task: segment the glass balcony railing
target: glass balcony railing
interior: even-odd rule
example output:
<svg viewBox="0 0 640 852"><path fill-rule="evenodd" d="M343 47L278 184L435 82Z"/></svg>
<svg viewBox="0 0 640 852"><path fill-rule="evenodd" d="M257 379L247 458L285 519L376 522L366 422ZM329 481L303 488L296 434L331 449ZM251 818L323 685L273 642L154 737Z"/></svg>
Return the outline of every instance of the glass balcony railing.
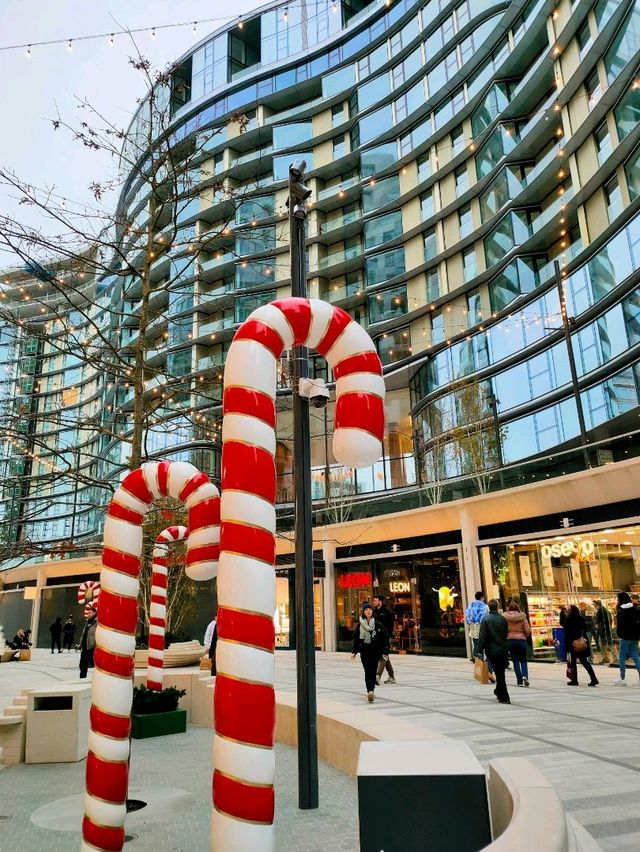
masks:
<svg viewBox="0 0 640 852"><path fill-rule="evenodd" d="M232 328L235 324L233 317L225 317L225 318L204 323L200 323L198 327L198 336L207 335L220 332L227 329Z"/></svg>
<svg viewBox="0 0 640 852"><path fill-rule="evenodd" d="M362 212L358 209L345 214L337 218L318 224L318 234L326 234L346 226L360 220Z"/></svg>
<svg viewBox="0 0 640 852"><path fill-rule="evenodd" d="M342 263L362 256L363 251L361 246L354 246L354 247L330 254L321 259L320 257L317 267L318 269L322 270L334 265Z"/></svg>
<svg viewBox="0 0 640 852"><path fill-rule="evenodd" d="M341 183L323 190L318 193L318 200L320 201L345 192L349 189L359 185L361 178L356 176Z"/></svg>
<svg viewBox="0 0 640 852"><path fill-rule="evenodd" d="M342 300L354 295L361 295L364 290L364 284L362 280L344 285L329 285L320 289L320 298L331 303Z"/></svg>

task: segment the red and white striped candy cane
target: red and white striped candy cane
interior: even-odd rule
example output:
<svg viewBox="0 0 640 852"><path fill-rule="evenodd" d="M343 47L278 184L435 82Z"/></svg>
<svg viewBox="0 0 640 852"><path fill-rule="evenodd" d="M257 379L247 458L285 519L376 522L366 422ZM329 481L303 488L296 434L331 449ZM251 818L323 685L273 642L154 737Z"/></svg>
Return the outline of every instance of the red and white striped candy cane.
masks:
<svg viewBox="0 0 640 852"><path fill-rule="evenodd" d="M216 852L268 852L274 848L274 760L273 747L275 720L274 676L275 546L276 445L275 432L276 363L284 350L296 345L308 346L327 358L336 378L336 401L333 451L338 463L356 468L372 464L381 456L384 425L384 384L380 359L368 334L341 309L314 299L288 298L256 309L237 331L226 358L224 381L220 568L218 576L218 637L216 663L213 808L211 841Z"/></svg>
<svg viewBox="0 0 640 852"><path fill-rule="evenodd" d="M207 476L188 463L163 461L146 464L127 475L112 498L105 522L100 594L90 717L89 752L87 757L85 809L82 850L122 850L124 843L124 824L126 807L136 622L138 615L138 600L143 518L152 503L163 496L182 500L188 511L189 536L187 546L186 573L195 580L215 577L219 552L219 493Z"/></svg>
<svg viewBox="0 0 640 852"><path fill-rule="evenodd" d="M89 580L82 582L78 589L77 599L79 604L84 605L84 604L96 606L97 604L100 592L100 582Z"/></svg>
<svg viewBox="0 0 640 852"><path fill-rule="evenodd" d="M147 676L147 688L154 690L161 691L163 682L163 670L166 621L167 579L168 571L168 559L169 545L174 542L184 540L188 534L187 528L183 526L171 526L162 531L156 539L152 557L151 598L149 620L149 646Z"/></svg>

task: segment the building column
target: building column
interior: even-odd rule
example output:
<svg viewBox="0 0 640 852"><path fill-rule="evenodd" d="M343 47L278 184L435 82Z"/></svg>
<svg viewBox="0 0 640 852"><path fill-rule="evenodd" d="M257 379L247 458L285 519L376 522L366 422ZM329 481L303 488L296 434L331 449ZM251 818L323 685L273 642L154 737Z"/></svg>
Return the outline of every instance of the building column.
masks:
<svg viewBox="0 0 640 852"><path fill-rule="evenodd" d="M478 536L478 526L469 507L460 509L460 522L463 562L463 576L462 580L467 604L474 599L475 592L482 588L481 577L477 546Z"/></svg>
<svg viewBox="0 0 640 852"><path fill-rule="evenodd" d="M336 546L334 542L323 542L322 549L325 571L325 577L323 587L323 651L337 651L336 599L335 594L335 580L334 561L336 557Z"/></svg>
<svg viewBox="0 0 640 852"><path fill-rule="evenodd" d="M36 596L33 602L30 627L32 632L31 640L34 648L37 648L38 638L38 632L40 617L42 591L46 586L47 577L43 567L39 566L37 569L36 580Z"/></svg>

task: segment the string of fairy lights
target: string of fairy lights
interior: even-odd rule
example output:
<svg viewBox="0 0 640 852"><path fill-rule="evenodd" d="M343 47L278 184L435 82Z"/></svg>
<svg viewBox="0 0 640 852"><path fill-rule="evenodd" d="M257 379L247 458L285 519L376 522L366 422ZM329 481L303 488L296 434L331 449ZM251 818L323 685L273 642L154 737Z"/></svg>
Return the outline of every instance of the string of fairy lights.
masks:
<svg viewBox="0 0 640 852"><path fill-rule="evenodd" d="M31 59L36 49L47 47L61 46L70 54L76 46L88 42L103 41L110 47L114 47L117 41L123 38L130 39L133 35L146 34L154 41L163 31L190 28L196 35L199 27L209 24L222 25L234 22L241 31L245 25L245 15L234 15L213 16L190 21L151 25L82 35L75 35L51 39L26 42L0 46L0 52L23 51L25 58ZM292 12L304 9L309 18L309 11L306 2L290 2L281 7L278 13L282 22L289 24L293 18ZM341 10L340 0L325 0L326 5L320 10L316 4L316 17L324 13L338 14ZM393 5L393 0L380 0L380 4L388 8Z"/></svg>

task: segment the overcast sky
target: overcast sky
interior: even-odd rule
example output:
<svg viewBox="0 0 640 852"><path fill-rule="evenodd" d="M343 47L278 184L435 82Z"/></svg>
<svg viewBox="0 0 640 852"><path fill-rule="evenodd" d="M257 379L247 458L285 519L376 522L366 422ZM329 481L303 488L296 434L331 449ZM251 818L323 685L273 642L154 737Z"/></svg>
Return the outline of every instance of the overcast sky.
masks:
<svg viewBox="0 0 640 852"><path fill-rule="evenodd" d="M77 113L76 96L87 99L118 125L126 127L136 107L136 98L145 93L143 79L127 64L133 48L127 36L120 36L110 48L108 38L75 44L70 53L64 45L33 47L28 60L24 50L0 51L0 91L3 112L0 139L0 166L13 170L21 178L36 186L54 186L61 195L81 201L89 198L87 187L93 180L100 180L109 167L98 155L71 141L68 134L54 133L49 120L58 112L70 121ZM122 28L134 28L190 21L246 13L264 4L265 0L208 0L77 0L0 0L0 46L101 33L117 32ZM201 24L194 35L192 26L157 32L155 40L147 33L137 34L136 39L141 52L157 67L163 67L221 24ZM0 204L3 212L20 217L29 216L33 225L35 213L18 204L0 190ZM12 259L0 253L0 266L12 265Z"/></svg>

